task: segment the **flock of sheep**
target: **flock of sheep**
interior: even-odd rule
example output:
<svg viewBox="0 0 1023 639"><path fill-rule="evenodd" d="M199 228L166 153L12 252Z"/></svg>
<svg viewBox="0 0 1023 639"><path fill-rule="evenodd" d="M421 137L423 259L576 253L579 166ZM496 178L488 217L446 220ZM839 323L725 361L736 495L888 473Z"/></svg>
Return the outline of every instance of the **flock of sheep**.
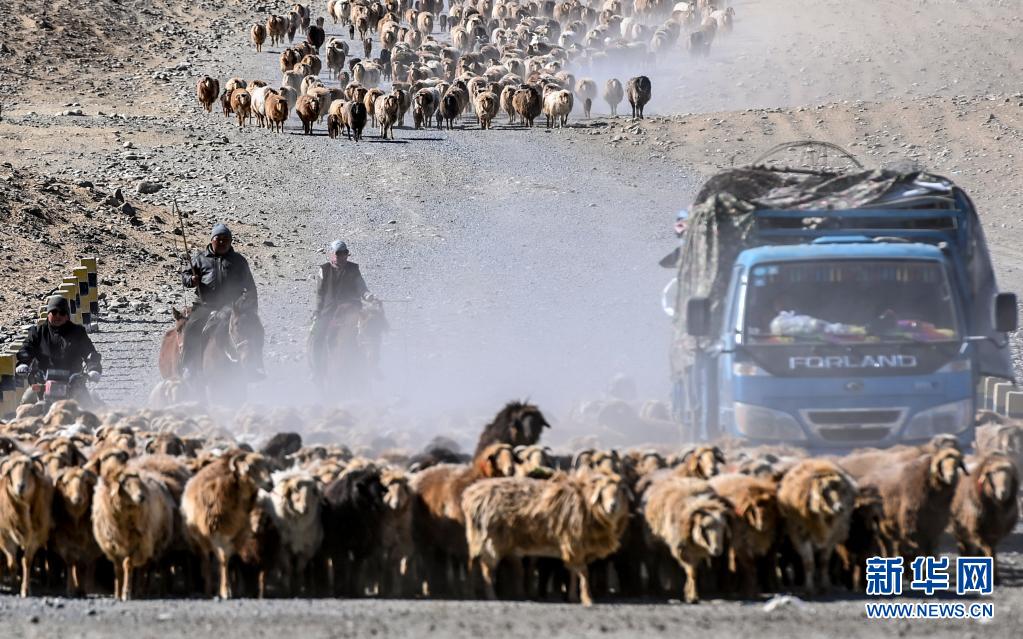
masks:
<svg viewBox="0 0 1023 639"><path fill-rule="evenodd" d="M381 137L393 137L393 126L403 126L410 109L415 129L436 125L450 129L470 109L483 129L490 128L500 112L530 128L538 116L545 115L547 128L564 127L578 99L587 119L599 89L596 81L588 77L577 78L568 68L604 69L625 66L653 66L659 57L671 55L684 29L689 32L684 41L693 55L706 55L717 32L731 32L734 10L720 7L725 0L667 3L662 0L606 0L597 8L576 0L519 2L504 0L451 1L445 9L443 0L328 0L327 13L336 25L347 27L350 41L362 43L362 58L343 38L326 38L323 17L312 20L308 5L293 4L287 16L273 15L250 28L250 40L258 53L268 39L271 45L293 44L280 53L281 86L275 88L263 80L228 79L224 85L210 75L199 78L196 91L199 102L208 112L219 99L225 116L235 115L240 126L254 118L259 126L281 131L291 112L299 116L305 134L312 134L314 124L325 119L328 135L360 139L367 122L378 127ZM606 81L602 95L614 117L622 100L628 98L633 118L640 118L653 93L650 79L642 74L623 82L613 77ZM329 88L319 75L325 69L338 86ZM434 31L448 32L448 41L436 40ZM294 46L297 32L304 33L305 40ZM373 57L373 32L377 37L377 56ZM390 93L379 88L382 82L390 82Z"/></svg>
<svg viewBox="0 0 1023 639"><path fill-rule="evenodd" d="M940 534L951 530L962 554L991 556L1018 520L1018 465L1023 454L1023 424L992 422L979 427L975 455L964 457L951 437L940 436L925 445L856 451L844 457L810 457L794 449L701 445L671 454L649 450L584 450L560 456L538 443L548 423L537 406L510 402L484 428L473 455L461 455L452 444L437 439L418 455L399 450L350 449L340 444L305 445L297 432L272 432L289 423L262 421L261 446L250 446L252 427L241 424L238 436L218 427L209 417L174 409L95 415L67 401L37 406L0 427L0 548L7 557L6 576L22 594L65 589L68 594L110 593L124 600L140 595L305 596L558 597L590 604L595 596L656 597L744 596L801 588L809 595L828 590L832 582L861 590L866 557L934 555Z"/></svg>

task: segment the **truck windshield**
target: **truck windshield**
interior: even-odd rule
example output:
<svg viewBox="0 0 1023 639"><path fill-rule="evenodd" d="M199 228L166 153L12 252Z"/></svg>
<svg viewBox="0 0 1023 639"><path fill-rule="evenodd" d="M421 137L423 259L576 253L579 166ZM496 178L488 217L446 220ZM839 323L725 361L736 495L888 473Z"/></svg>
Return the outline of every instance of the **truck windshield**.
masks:
<svg viewBox="0 0 1023 639"><path fill-rule="evenodd" d="M838 260L789 262L756 265L749 272L745 319L745 333L747 344L868 343L893 342L942 342L959 339L954 301L943 265L930 261L895 261Z"/></svg>

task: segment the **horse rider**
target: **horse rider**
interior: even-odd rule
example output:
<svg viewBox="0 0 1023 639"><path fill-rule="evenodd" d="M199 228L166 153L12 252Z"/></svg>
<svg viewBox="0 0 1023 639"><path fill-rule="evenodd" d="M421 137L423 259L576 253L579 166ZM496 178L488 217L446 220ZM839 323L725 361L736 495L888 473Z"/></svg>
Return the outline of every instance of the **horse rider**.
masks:
<svg viewBox="0 0 1023 639"><path fill-rule="evenodd" d="M350 253L345 241L335 239L329 246L329 262L320 265L316 278L316 303L310 331L310 360L314 373L322 372L324 362L322 355L324 339L327 333L326 329L334 314L333 311L342 305L350 305L354 308L359 308L363 299L372 299L357 263L348 260Z"/></svg>
<svg viewBox="0 0 1023 639"><path fill-rule="evenodd" d="M682 255L682 246L685 240L684 238L687 227L689 214L685 208L676 213L674 225L674 231L679 242L675 249L660 260L659 265L666 268L677 269Z"/></svg>
<svg viewBox="0 0 1023 639"><path fill-rule="evenodd" d="M55 295L48 297L46 307L47 315L45 324L30 327L26 341L16 355L18 363L16 370L17 375L27 375L30 371L30 366L34 361L42 374L51 369L65 370L72 374L85 372L89 381L98 382L102 372L101 357L95 348L84 327L71 321L69 301L61 296ZM83 385L76 391L85 393L83 399L88 401L88 394ZM23 401L35 401L28 394L32 392L30 386Z"/></svg>
<svg viewBox="0 0 1023 639"><path fill-rule="evenodd" d="M197 251L192 255L190 265L182 270L182 284L188 288L195 288L197 297L183 331L182 360L182 376L186 381L195 380L202 366L202 333L211 315L228 307L241 300L245 311L254 313L258 312L258 300L255 282L246 259L232 248L232 232L224 223L218 223L212 229L210 242L204 251ZM248 373L251 379L256 380L265 378L262 361L258 361Z"/></svg>

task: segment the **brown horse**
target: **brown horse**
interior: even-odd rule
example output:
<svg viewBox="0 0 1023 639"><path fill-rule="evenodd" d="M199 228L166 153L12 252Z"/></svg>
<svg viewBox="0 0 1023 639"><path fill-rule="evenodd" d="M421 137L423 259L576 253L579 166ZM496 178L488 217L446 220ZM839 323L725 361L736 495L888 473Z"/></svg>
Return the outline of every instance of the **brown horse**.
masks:
<svg viewBox="0 0 1023 639"><path fill-rule="evenodd" d="M175 307L172 312L175 323L173 327L167 330L163 338L159 354L159 368L162 378L167 380L180 378L181 370L181 359L183 344L183 331L190 313L191 309L187 307L179 312Z"/></svg>
<svg viewBox="0 0 1023 639"><path fill-rule="evenodd" d="M207 394L210 399L216 398L218 403L245 400L249 372L261 362L265 336L264 329L257 313L246 304L245 295L233 304L217 312L204 332L204 344L201 361Z"/></svg>
<svg viewBox="0 0 1023 639"><path fill-rule="evenodd" d="M326 328L327 333L324 345L325 376L321 381L323 391L330 397L337 397L339 391L348 398L368 389L369 378L377 374L382 336L388 327L382 304L379 300L371 299L361 303L348 303L335 306Z"/></svg>

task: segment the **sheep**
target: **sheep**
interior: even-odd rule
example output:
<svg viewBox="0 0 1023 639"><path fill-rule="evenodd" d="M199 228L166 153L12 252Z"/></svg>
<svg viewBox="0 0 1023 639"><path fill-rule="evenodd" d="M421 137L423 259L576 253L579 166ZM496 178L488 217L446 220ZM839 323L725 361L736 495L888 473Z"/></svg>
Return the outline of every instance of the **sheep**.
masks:
<svg viewBox="0 0 1023 639"><path fill-rule="evenodd" d="M371 558L382 533L382 527L386 514L384 499L385 490L378 469L371 465L360 468L349 469L323 490L324 502L322 514L323 527L332 533L325 537L322 547L322 556L327 561L328 583L332 593L347 596L357 596L365 593L361 580L363 567L367 559ZM335 582L335 576L339 572L346 580L338 593ZM359 522L357 527L350 524L355 521Z"/></svg>
<svg viewBox="0 0 1023 639"><path fill-rule="evenodd" d="M558 128L564 128L566 124L573 105L573 97L571 92L566 90L551 91L544 99L543 106L543 112L546 117L548 130L555 124Z"/></svg>
<svg viewBox="0 0 1023 639"><path fill-rule="evenodd" d="M276 90L270 87L258 87L251 91L251 111L256 118L257 124L260 128L265 128L267 124L265 108L268 95L276 95Z"/></svg>
<svg viewBox="0 0 1023 639"><path fill-rule="evenodd" d="M1009 456L1016 464L1018 468L1023 468L1023 425L1014 422L1006 423L996 423L977 426L975 435L977 455L983 455L989 453L1000 452Z"/></svg>
<svg viewBox="0 0 1023 639"><path fill-rule="evenodd" d="M265 107L266 120L270 129L276 131L283 133L284 124L287 120L289 112L289 107L287 98L282 96L277 93L272 93L267 96Z"/></svg>
<svg viewBox="0 0 1023 639"><path fill-rule="evenodd" d="M312 90L316 88L325 86L319 78L310 74L304 76L300 85L300 95L312 95Z"/></svg>
<svg viewBox="0 0 1023 639"><path fill-rule="evenodd" d="M492 92L487 91L479 94L476 98L474 106L480 121L481 129L485 130L492 127L492 120L497 114L500 106L498 96Z"/></svg>
<svg viewBox="0 0 1023 639"><path fill-rule="evenodd" d="M412 594L406 587L402 580L410 577L410 564L413 560L414 550L412 534L412 495L409 476L402 470L391 468L386 468L381 471L380 478L384 491L383 500L386 507L381 522L381 537L379 541L379 555L382 564L377 572L381 575L380 591L384 593L395 593L404 596Z"/></svg>
<svg viewBox="0 0 1023 639"><path fill-rule="evenodd" d="M652 94L652 86L648 77L644 76L637 76L630 79L627 84L627 96L632 109L632 118L643 119L644 106L650 101Z"/></svg>
<svg viewBox="0 0 1023 639"><path fill-rule="evenodd" d="M617 550L629 516L630 494L619 476L600 473L559 474L548 480L521 478L505 478L479 482L466 489L461 500L469 561L480 565L488 598L497 599L494 584L498 564L505 557L532 556L560 558L571 573L583 606L590 607L593 602L590 590L588 566L591 562L607 557ZM570 596L575 599L574 586Z"/></svg>
<svg viewBox="0 0 1023 639"><path fill-rule="evenodd" d="M98 480L96 474L83 468L73 467L60 470L54 478L54 492L52 513L53 525L50 542L51 547L66 565L66 596L91 591L93 566L101 555L101 551L92 533L91 512L94 490Z"/></svg>
<svg viewBox="0 0 1023 639"><path fill-rule="evenodd" d="M514 401L506 404L484 428L477 442L474 457L478 457L484 450L496 443L504 443L513 447L523 445L532 445L538 442L544 428L550 428L550 425L538 407L528 403Z"/></svg>
<svg viewBox="0 0 1023 639"><path fill-rule="evenodd" d="M212 112L212 105L220 94L219 81L207 75L202 77L197 81L196 90L197 98L202 107L208 112Z"/></svg>
<svg viewBox="0 0 1023 639"><path fill-rule="evenodd" d="M305 55L299 63L306 65L309 69L309 75L318 76L322 69L322 61L320 57L316 55Z"/></svg>
<svg viewBox="0 0 1023 639"><path fill-rule="evenodd" d="M732 524L731 506L727 501L716 495L707 482L699 479L667 477L650 485L643 495L642 512L645 539L649 547L667 549L685 572L684 600L688 603L696 603L699 599L696 569L702 561L720 556L727 550Z"/></svg>
<svg viewBox="0 0 1023 639"><path fill-rule="evenodd" d="M281 73L286 73L293 70L294 66L300 62L302 56L296 48L287 48L279 55L279 65Z"/></svg>
<svg viewBox="0 0 1023 639"><path fill-rule="evenodd" d="M52 519L53 486L40 460L21 452L15 452L0 460L0 550L5 555L8 570L14 572L19 551L21 551L21 578L20 595L24 598L29 596L32 565L37 551L45 547L50 534Z"/></svg>
<svg viewBox="0 0 1023 639"><path fill-rule="evenodd" d="M250 116L251 102L251 96L246 89L239 88L234 90L231 94L230 99L231 110L237 117L239 127L243 127L245 120Z"/></svg>
<svg viewBox="0 0 1023 639"><path fill-rule="evenodd" d="M584 117L588 119L590 116L593 99L597 96L597 85L591 78L580 78L577 83L575 89L576 96L583 100Z"/></svg>
<svg viewBox="0 0 1023 639"><path fill-rule="evenodd" d="M880 523L883 517L883 509L880 495L876 488L871 486L860 486L854 502L847 539L836 546L836 553L840 558L848 586L854 591L862 591L867 558L877 556L883 556L887 553L880 535Z"/></svg>
<svg viewBox="0 0 1023 639"><path fill-rule="evenodd" d="M413 124L417 130L429 125L438 106L438 102L436 90L432 88L422 88L417 91L413 97Z"/></svg>
<svg viewBox="0 0 1023 639"><path fill-rule="evenodd" d="M224 599L230 598L231 592L228 576L228 564L248 529L248 514L256 500L259 488L269 492L272 488L268 464L261 454L232 449L196 473L185 486L181 507L185 536L199 552L202 559L208 592L212 590L213 582L209 561L211 555L215 555L219 569L219 596Z"/></svg>
<svg viewBox="0 0 1023 639"><path fill-rule="evenodd" d="M350 100L344 104L344 123L348 130L349 138L357 142L362 139L362 134L368 118L368 114L365 106L360 100Z"/></svg>
<svg viewBox="0 0 1023 639"><path fill-rule="evenodd" d="M374 109L375 116L379 124L381 138L386 139L390 132L390 139L394 139L393 127L398 117L398 110L399 106L397 97L393 95L382 95L377 98Z"/></svg>
<svg viewBox="0 0 1023 639"><path fill-rule="evenodd" d="M325 42L325 32L321 25L311 25L306 32L306 40L317 52Z"/></svg>
<svg viewBox="0 0 1023 639"><path fill-rule="evenodd" d="M269 37L272 46L282 43L287 31L288 26L287 21L283 16L277 15L269 15L266 21L266 33Z"/></svg>
<svg viewBox="0 0 1023 639"><path fill-rule="evenodd" d="M500 106L500 110L505 112L508 116L508 121L509 125L514 124L515 110L513 99L517 89L514 85L509 84L504 86L500 94L499 100Z"/></svg>
<svg viewBox="0 0 1023 639"><path fill-rule="evenodd" d="M267 36L266 27L262 24L257 23L252 25L250 29L250 39L257 52L261 52L262 48Z"/></svg>
<svg viewBox="0 0 1023 639"><path fill-rule="evenodd" d="M293 43L298 29L301 25L302 20L300 15L295 11L291 9L286 17L286 31L289 43Z"/></svg>
<svg viewBox="0 0 1023 639"><path fill-rule="evenodd" d="M97 484L92 506L92 530L97 543L105 556L114 564L115 574L114 598L126 601L133 597L133 571L158 560L173 538L174 500L167 488L154 474L116 466L101 474Z"/></svg>
<svg viewBox="0 0 1023 639"><path fill-rule="evenodd" d="M775 565L773 559L774 546L780 522L777 499L777 486L771 481L734 473L713 476L709 481L709 486L715 493L728 501L733 507L737 517L733 527L734 535L730 548L731 562L744 580L743 586L746 596L753 597L756 593L757 560L767 560L766 574L769 580L775 576Z"/></svg>
<svg viewBox="0 0 1023 639"><path fill-rule="evenodd" d="M256 596L261 599L265 597L266 575L278 566L281 548L280 534L275 525L273 516L266 505L258 500L249 513L247 527L237 547L237 554L240 560L244 583L248 585L256 581Z"/></svg>
<svg viewBox="0 0 1023 639"><path fill-rule="evenodd" d="M992 557L995 564L995 580L1000 581L996 552L998 543L1012 532L1019 518L1018 496L1019 490L1019 472L1012 459L1006 454L995 452L980 457L971 466L969 480L959 479L951 506L952 528L960 555Z"/></svg>
<svg viewBox="0 0 1023 639"><path fill-rule="evenodd" d="M523 124L528 127L532 127L536 117L540 115L542 111L542 99L538 90L533 85L525 85L516 90L512 98L513 105Z"/></svg>
<svg viewBox="0 0 1023 639"><path fill-rule="evenodd" d="M411 94L409 90L395 84L392 87L392 94L398 101L397 125L404 127L404 120L407 113L411 107Z"/></svg>
<svg viewBox="0 0 1023 639"><path fill-rule="evenodd" d="M328 47L326 51L327 67L333 77L337 77L345 67L346 50L337 42L332 42Z"/></svg>
<svg viewBox="0 0 1023 639"><path fill-rule="evenodd" d="M446 580L447 561L455 560L459 568L465 565L461 560L466 556L464 531L465 521L461 505L461 497L466 488L480 479L513 476L515 471L515 461L513 449L508 444L492 444L474 458L472 464L443 464L431 467L414 475L412 479L414 536L416 545L419 549L418 558L426 563L428 581L431 593L435 594Z"/></svg>
<svg viewBox="0 0 1023 639"><path fill-rule="evenodd" d="M320 110L320 103L318 99L309 95L300 95L295 110L303 124L303 133L307 135L311 135L313 131L313 123L319 118Z"/></svg>
<svg viewBox="0 0 1023 639"><path fill-rule="evenodd" d="M320 517L321 490L317 481L308 473L298 470L287 470L272 475L273 490L261 496L262 506L272 514L275 526L279 533L284 559L281 563L290 591L297 594L306 584L306 568L321 546L324 533Z"/></svg>
<svg viewBox="0 0 1023 639"><path fill-rule="evenodd" d="M906 557L908 562L918 556L935 555L938 538L949 522L952 502L960 474L966 474L962 454L954 449L943 449L931 454L925 454L906 461L880 466L858 479L860 485L876 487L882 498L884 517L881 522L881 532L889 552Z"/></svg>
<svg viewBox="0 0 1023 639"><path fill-rule="evenodd" d="M810 458L797 463L783 476L778 489L779 509L785 522L785 532L800 558L805 576L804 592L812 594L818 589L825 593L830 587L828 567L835 546L846 539L857 490L855 482L836 464L830 460Z"/></svg>
<svg viewBox="0 0 1023 639"><path fill-rule="evenodd" d="M340 136L343 121L342 116L333 114L328 114L327 121L327 134L329 139L334 139Z"/></svg>
<svg viewBox="0 0 1023 639"><path fill-rule="evenodd" d="M675 470L675 474L682 477L690 477L708 480L720 472L720 465L726 462L723 452L716 446L701 445L685 452L678 460Z"/></svg>
<svg viewBox="0 0 1023 639"><path fill-rule="evenodd" d="M385 94L380 88L372 88L367 91L363 99L363 104L365 105L370 122L375 126L378 125L375 111L376 99Z"/></svg>
<svg viewBox="0 0 1023 639"><path fill-rule="evenodd" d="M416 29L424 36L432 35L434 28L434 15L428 11L421 11L416 18Z"/></svg>
<svg viewBox="0 0 1023 639"><path fill-rule="evenodd" d="M448 130L453 130L454 119L459 116L461 110L458 99L454 94L448 93L442 98L438 112L438 118L442 118L445 125Z"/></svg>

